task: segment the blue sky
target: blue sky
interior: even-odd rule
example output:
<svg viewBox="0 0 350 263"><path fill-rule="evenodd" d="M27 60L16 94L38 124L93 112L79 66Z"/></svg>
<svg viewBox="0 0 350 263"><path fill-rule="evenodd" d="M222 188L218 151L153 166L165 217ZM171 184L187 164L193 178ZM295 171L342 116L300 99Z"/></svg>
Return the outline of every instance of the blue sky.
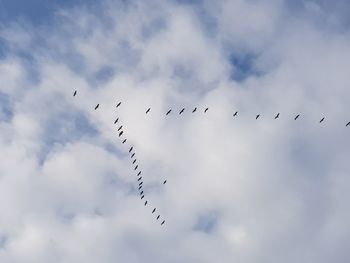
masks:
<svg viewBox="0 0 350 263"><path fill-rule="evenodd" d="M285 0L253 1L238 0L222 1L101 1L97 4L92 1L2 1L0 5L0 160L0 262L69 262L228 262L295 262L346 263L350 255L346 245L350 242L349 185L350 128L344 125L350 121L348 106L350 76L349 5L346 1L289 1ZM142 171L143 193L138 190L137 171ZM136 155L131 159L130 146ZM119 128L125 133L118 138Z"/></svg>

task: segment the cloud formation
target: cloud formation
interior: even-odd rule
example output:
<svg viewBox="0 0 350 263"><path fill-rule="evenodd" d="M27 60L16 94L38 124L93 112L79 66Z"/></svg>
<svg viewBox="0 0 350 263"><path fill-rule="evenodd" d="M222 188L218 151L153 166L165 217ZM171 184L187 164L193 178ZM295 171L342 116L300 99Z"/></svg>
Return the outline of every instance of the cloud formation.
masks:
<svg viewBox="0 0 350 263"><path fill-rule="evenodd" d="M10 262L206 262L345 262L349 256L347 245L350 241L349 184L350 129L344 126L350 119L348 111L350 47L346 1L247 1L151 1L104 1L100 4L58 9L46 25L37 26L21 21L13 21L0 28L1 53L0 68L0 208L0 262ZM144 190L151 205L144 207L137 190L137 179L127 151L130 146L134 147L144 180ZM123 124L128 141L124 146L117 136L114 120L118 116ZM151 212L155 206L167 223L162 227ZM190 112L195 106L199 109L195 114ZM171 108L173 112L166 117L165 113ZM281 118L273 120L278 111ZM177 112L186 107L182 116ZM94 112L97 102L101 106ZM299 113L300 119L292 120Z"/></svg>

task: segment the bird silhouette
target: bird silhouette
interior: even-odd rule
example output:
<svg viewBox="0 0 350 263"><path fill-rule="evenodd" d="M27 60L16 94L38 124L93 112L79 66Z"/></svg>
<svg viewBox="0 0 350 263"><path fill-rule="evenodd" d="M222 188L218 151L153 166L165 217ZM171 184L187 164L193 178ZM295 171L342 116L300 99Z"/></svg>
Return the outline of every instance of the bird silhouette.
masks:
<svg viewBox="0 0 350 263"><path fill-rule="evenodd" d="M156 210L156 208L154 208L152 212L152 215Z"/></svg>
<svg viewBox="0 0 350 263"><path fill-rule="evenodd" d="M135 170L137 170L138 166L137 164L134 169Z"/></svg>
<svg viewBox="0 0 350 263"><path fill-rule="evenodd" d="M164 219L161 224L162 226L165 222L165 221Z"/></svg>
<svg viewBox="0 0 350 263"><path fill-rule="evenodd" d="M165 184L166 184L167 180L166 180L162 183Z"/></svg>
<svg viewBox="0 0 350 263"><path fill-rule="evenodd" d="M133 146L129 149L129 153L133 150Z"/></svg>
<svg viewBox="0 0 350 263"><path fill-rule="evenodd" d="M128 139L124 139L122 143L124 144L127 140Z"/></svg>
<svg viewBox="0 0 350 263"><path fill-rule="evenodd" d="M300 115L299 114L295 116L294 120L297 120L298 119Z"/></svg>
<svg viewBox="0 0 350 263"><path fill-rule="evenodd" d="M318 122L321 123L323 122L325 118L324 117Z"/></svg>
<svg viewBox="0 0 350 263"><path fill-rule="evenodd" d="M192 113L196 112L197 108L198 107L195 107L192 112Z"/></svg>
<svg viewBox="0 0 350 263"><path fill-rule="evenodd" d="M75 89L73 96L76 96L77 92Z"/></svg>
<svg viewBox="0 0 350 263"><path fill-rule="evenodd" d="M135 154L134 152L131 156L132 159L135 155Z"/></svg>
<svg viewBox="0 0 350 263"><path fill-rule="evenodd" d="M118 136L120 137L123 133L123 131L121 131Z"/></svg>
<svg viewBox="0 0 350 263"><path fill-rule="evenodd" d="M156 219L158 220L160 217L160 215L158 215Z"/></svg>
<svg viewBox="0 0 350 263"><path fill-rule="evenodd" d="M168 115L171 113L171 109L165 114Z"/></svg>
<svg viewBox="0 0 350 263"><path fill-rule="evenodd" d="M146 206L148 202L149 201L145 201L144 205Z"/></svg>
<svg viewBox="0 0 350 263"><path fill-rule="evenodd" d="M234 117L237 116L238 112L237 110L233 115Z"/></svg>
<svg viewBox="0 0 350 263"><path fill-rule="evenodd" d="M346 127L350 125L350 123L349 121L346 125Z"/></svg>
<svg viewBox="0 0 350 263"><path fill-rule="evenodd" d="M121 104L121 102L119 102L116 106L117 109Z"/></svg>
<svg viewBox="0 0 350 263"><path fill-rule="evenodd" d="M151 108L148 108L146 112L146 114L148 114Z"/></svg>
<svg viewBox="0 0 350 263"><path fill-rule="evenodd" d="M206 108L204 111L205 114L207 112L209 108Z"/></svg>
<svg viewBox="0 0 350 263"><path fill-rule="evenodd" d="M139 181L143 178L141 177L143 176L139 177L137 181Z"/></svg>
<svg viewBox="0 0 350 263"><path fill-rule="evenodd" d="M114 122L115 125L118 121L120 119L118 118L117 118Z"/></svg>
<svg viewBox="0 0 350 263"><path fill-rule="evenodd" d="M141 171L139 171L137 175L138 176L142 175L141 174Z"/></svg>
<svg viewBox="0 0 350 263"><path fill-rule="evenodd" d="M184 108L178 113L181 114L184 112L185 108Z"/></svg>
<svg viewBox="0 0 350 263"><path fill-rule="evenodd" d="M120 131L122 129L123 125L121 125L118 129L117 131Z"/></svg>
<svg viewBox="0 0 350 263"><path fill-rule="evenodd" d="M94 109L95 109L96 111L99 106L99 104L97 104Z"/></svg>
<svg viewBox="0 0 350 263"><path fill-rule="evenodd" d="M141 197L141 201L144 197L144 196L143 194Z"/></svg>
<svg viewBox="0 0 350 263"><path fill-rule="evenodd" d="M278 113L275 117L275 119L279 118L280 113Z"/></svg>
<svg viewBox="0 0 350 263"><path fill-rule="evenodd" d="M256 117L257 120L260 116L260 115L259 113Z"/></svg>
<svg viewBox="0 0 350 263"><path fill-rule="evenodd" d="M137 159L133 160L132 164L133 164L137 161L135 160Z"/></svg>

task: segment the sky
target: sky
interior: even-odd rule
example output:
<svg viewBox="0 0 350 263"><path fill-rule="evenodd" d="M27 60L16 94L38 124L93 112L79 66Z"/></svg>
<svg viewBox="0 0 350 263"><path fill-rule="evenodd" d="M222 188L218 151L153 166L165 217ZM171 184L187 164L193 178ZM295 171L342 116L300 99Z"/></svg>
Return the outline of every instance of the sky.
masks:
<svg viewBox="0 0 350 263"><path fill-rule="evenodd" d="M0 0L0 262L8 263L147 262L206 262L271 263L348 262L350 237L350 169L348 165L350 154L349 98L350 68L349 1L283 0L179 0L121 1L43 0L21 1ZM145 197L141 201L136 172L141 171ZM128 150L132 145L138 167L135 172ZM119 138L117 129L121 124L124 134Z"/></svg>

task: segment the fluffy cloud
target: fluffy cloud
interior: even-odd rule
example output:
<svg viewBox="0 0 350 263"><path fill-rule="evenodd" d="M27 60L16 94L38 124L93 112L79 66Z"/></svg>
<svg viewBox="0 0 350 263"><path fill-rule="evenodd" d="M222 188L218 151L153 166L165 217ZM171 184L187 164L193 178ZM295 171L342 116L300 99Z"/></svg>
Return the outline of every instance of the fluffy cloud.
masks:
<svg viewBox="0 0 350 263"><path fill-rule="evenodd" d="M185 262L343 262L350 256L346 246L350 238L348 192L350 170L347 165L350 154L349 129L344 126L350 120L347 112L349 91L349 33L345 30L348 19L340 7L346 5L344 1L335 1L334 5L313 1L217 1L154 1L149 2L133 1L128 3L107 1L100 4L59 10L48 24L36 27L18 21L2 27L0 33L4 54L0 61L0 202L2 209L0 220L0 258L2 262ZM127 150L132 144L135 148L137 161L144 179L144 189L149 205L145 207L138 194L136 177ZM122 145L113 122L119 116L128 142ZM158 213L167 221L163 226L155 218ZM187 108L182 116L177 113L183 107ZM101 107L96 111L92 110L98 102ZM164 117L170 107L174 112ZM190 113L194 106L198 108L196 113ZM151 214L153 207L157 207L157 213ZM273 120L278 111L281 118ZM72 96L74 90L78 91L77 97ZM238 109L238 117L231 116ZM145 115L148 106L152 111Z"/></svg>

